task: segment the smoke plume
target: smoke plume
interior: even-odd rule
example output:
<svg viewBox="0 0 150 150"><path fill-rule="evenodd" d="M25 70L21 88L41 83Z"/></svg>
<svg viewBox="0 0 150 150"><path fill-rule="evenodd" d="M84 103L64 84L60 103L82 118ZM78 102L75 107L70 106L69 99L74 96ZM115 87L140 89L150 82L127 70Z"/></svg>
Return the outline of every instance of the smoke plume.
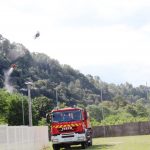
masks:
<svg viewBox="0 0 150 150"><path fill-rule="evenodd" d="M10 85L9 80L10 80L10 76L12 73L14 68L12 66L9 70L5 71L4 76L5 74L5 83L4 81L5 88L8 92L12 93L14 89L12 85Z"/></svg>
<svg viewBox="0 0 150 150"><path fill-rule="evenodd" d="M14 61L19 58L24 56L25 55L27 50L22 46L24 45L18 44L16 43L13 49L10 49L7 55L8 58L12 61Z"/></svg>

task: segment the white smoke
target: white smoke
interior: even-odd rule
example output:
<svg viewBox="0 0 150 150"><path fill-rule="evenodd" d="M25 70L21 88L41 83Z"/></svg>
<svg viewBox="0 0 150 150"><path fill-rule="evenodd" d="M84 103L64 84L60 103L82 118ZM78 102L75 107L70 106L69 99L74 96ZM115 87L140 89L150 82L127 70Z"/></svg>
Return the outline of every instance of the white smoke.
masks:
<svg viewBox="0 0 150 150"><path fill-rule="evenodd" d="M19 58L24 56L25 55L27 51L23 45L16 43L13 44L14 47L11 49L10 48L7 54L7 57L12 61L14 61Z"/></svg>
<svg viewBox="0 0 150 150"><path fill-rule="evenodd" d="M12 74L14 68L12 66L10 69L4 72L5 78L5 83L4 81L5 88L8 92L12 93L14 89L12 85L10 85L9 81L10 77L11 73Z"/></svg>

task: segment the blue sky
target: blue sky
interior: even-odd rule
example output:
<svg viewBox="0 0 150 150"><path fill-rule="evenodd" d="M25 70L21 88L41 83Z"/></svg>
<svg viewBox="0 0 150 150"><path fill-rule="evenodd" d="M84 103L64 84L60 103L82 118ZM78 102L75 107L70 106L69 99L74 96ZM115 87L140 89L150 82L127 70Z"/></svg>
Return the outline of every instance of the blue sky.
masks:
<svg viewBox="0 0 150 150"><path fill-rule="evenodd" d="M0 16L1 20L0 29L0 33L11 41L21 43L27 47L31 51L46 53L48 55L52 58L57 59L62 64L68 64L74 68L81 71L82 73L96 75L100 76L102 80L106 82L119 84L122 83L129 82L136 86L148 83L150 86L150 51L150 2L147 0L72 0L20 0L0 0ZM37 40L33 39L34 34L38 31L40 31L41 35Z"/></svg>

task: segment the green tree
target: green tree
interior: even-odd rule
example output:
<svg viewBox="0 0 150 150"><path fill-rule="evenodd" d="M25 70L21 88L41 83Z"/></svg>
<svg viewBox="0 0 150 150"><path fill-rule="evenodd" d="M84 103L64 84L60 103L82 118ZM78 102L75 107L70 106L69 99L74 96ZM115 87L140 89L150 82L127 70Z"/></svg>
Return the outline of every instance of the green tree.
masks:
<svg viewBox="0 0 150 150"><path fill-rule="evenodd" d="M115 108L115 109L119 109L119 107L124 107L128 104L127 103L124 98L124 97L120 95L116 95L113 99L114 104Z"/></svg>
<svg viewBox="0 0 150 150"><path fill-rule="evenodd" d="M87 108L88 111L90 115L90 117L94 119L99 122L103 119L102 110L103 109L99 106L95 105L89 105Z"/></svg>
<svg viewBox="0 0 150 150"><path fill-rule="evenodd" d="M33 115L35 115L35 119L36 123L43 118L46 118L46 113L47 113L53 109L54 107L54 103L52 99L48 99L47 97L43 96L39 97L34 98L33 103L33 109L35 110L35 114Z"/></svg>
<svg viewBox="0 0 150 150"><path fill-rule="evenodd" d="M23 116L22 103L23 101L24 111L24 117L25 125L28 125L28 105L27 98L19 94L11 94L10 99L8 114L8 124L11 125L23 125Z"/></svg>
<svg viewBox="0 0 150 150"><path fill-rule="evenodd" d="M138 116L137 115L137 113L135 105L127 105L125 109L126 109L126 112L130 114L134 117Z"/></svg>
<svg viewBox="0 0 150 150"><path fill-rule="evenodd" d="M10 94L8 92L2 89L0 89L0 124L3 123L7 123L8 122L7 119L9 107L10 98L9 100Z"/></svg>
<svg viewBox="0 0 150 150"><path fill-rule="evenodd" d="M148 115L148 113L146 107L145 108L142 102L143 101L137 101L136 104L136 108L137 116L142 117L147 117Z"/></svg>

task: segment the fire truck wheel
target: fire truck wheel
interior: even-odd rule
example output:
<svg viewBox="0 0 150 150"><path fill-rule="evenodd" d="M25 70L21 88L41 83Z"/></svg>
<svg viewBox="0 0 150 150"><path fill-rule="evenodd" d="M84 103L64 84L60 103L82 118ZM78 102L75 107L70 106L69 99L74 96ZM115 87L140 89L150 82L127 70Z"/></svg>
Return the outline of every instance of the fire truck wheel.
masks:
<svg viewBox="0 0 150 150"><path fill-rule="evenodd" d="M88 145L87 141L82 143L81 142L82 149L86 149Z"/></svg>
<svg viewBox="0 0 150 150"><path fill-rule="evenodd" d="M88 146L92 146L92 139L91 137L89 144L88 142Z"/></svg>
<svg viewBox="0 0 150 150"><path fill-rule="evenodd" d="M57 144L53 144L53 150L60 150L60 146Z"/></svg>

